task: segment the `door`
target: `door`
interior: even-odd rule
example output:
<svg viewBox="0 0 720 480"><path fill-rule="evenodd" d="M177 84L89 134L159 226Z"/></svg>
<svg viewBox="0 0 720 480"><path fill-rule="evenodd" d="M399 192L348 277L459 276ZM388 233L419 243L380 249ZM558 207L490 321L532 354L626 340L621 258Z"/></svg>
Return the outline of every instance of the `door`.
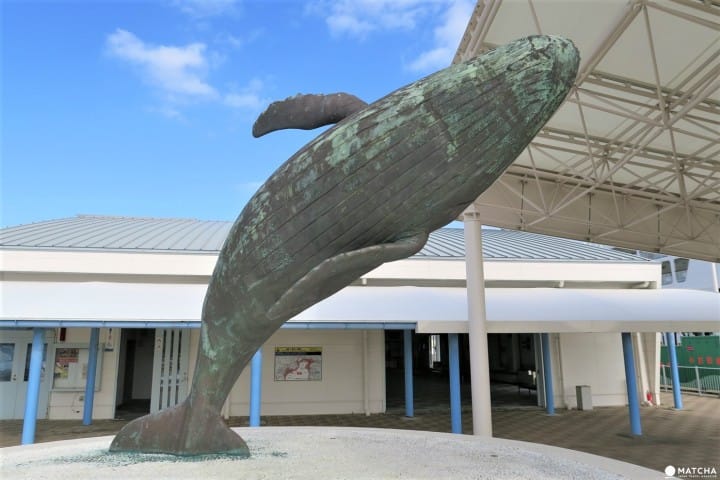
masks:
<svg viewBox="0 0 720 480"><path fill-rule="evenodd" d="M2 330L0 334L0 419L22 419L24 415L29 375L30 355L32 348L32 331L16 331ZM46 370L48 343L44 343L40 391L38 402L37 418L46 418L47 414L50 378Z"/></svg>
<svg viewBox="0 0 720 480"><path fill-rule="evenodd" d="M187 395L188 391L189 345L190 330L180 329L157 329L155 338L151 400L151 414L176 405L184 400Z"/></svg>

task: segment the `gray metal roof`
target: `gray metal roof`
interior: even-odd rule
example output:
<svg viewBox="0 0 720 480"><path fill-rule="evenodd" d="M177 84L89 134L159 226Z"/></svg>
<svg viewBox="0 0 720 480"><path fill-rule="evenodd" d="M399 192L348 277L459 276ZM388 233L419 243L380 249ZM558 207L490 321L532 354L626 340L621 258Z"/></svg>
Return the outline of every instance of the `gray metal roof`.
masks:
<svg viewBox="0 0 720 480"><path fill-rule="evenodd" d="M170 219L80 215L75 217L46 221L0 229L0 248L7 249L130 251L170 252L179 253L218 253L231 227L232 222L189 219ZM594 244L519 231L487 229L483 233L483 254L486 259L574 261L624 261L644 262L643 258ZM426 245L415 257L420 258L463 258L465 254L463 230L456 228L444 228L432 233Z"/></svg>

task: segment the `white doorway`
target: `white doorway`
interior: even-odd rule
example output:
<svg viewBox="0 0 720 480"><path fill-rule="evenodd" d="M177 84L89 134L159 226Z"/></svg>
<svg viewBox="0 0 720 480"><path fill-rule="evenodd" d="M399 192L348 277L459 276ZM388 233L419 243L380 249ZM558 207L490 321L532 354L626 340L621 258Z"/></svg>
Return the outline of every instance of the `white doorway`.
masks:
<svg viewBox="0 0 720 480"><path fill-rule="evenodd" d="M186 398L188 391L189 347L190 330L182 329L157 329L155 333L151 402L150 411L153 413L179 404Z"/></svg>
<svg viewBox="0 0 720 480"><path fill-rule="evenodd" d="M30 330L0 329L0 419L22 419L24 415L29 375L30 355L32 348L33 332ZM40 390L38 402L37 418L42 419L47 418L48 402L51 377L47 370L48 343L47 336L44 345Z"/></svg>

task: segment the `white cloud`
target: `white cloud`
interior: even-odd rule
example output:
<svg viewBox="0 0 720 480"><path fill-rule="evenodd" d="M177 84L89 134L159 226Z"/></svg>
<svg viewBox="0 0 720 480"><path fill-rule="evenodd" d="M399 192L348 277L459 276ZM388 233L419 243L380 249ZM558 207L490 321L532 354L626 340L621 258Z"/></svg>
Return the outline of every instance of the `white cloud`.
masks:
<svg viewBox="0 0 720 480"><path fill-rule="evenodd" d="M193 17L202 18L228 14L233 14L237 13L239 5L239 0L172 0L171 4L178 8L185 13Z"/></svg>
<svg viewBox="0 0 720 480"><path fill-rule="evenodd" d="M361 20L353 15L339 13L327 17L326 21L330 30L334 34L346 33L356 36L361 36L375 29L374 25L366 21Z"/></svg>
<svg viewBox="0 0 720 480"><path fill-rule="evenodd" d="M468 0L457 0L452 2L446 12L442 23L434 29L434 47L422 53L408 65L408 68L413 71L423 72L435 70L449 66L458 47L463 35L473 10L473 3Z"/></svg>
<svg viewBox="0 0 720 480"><path fill-rule="evenodd" d="M208 66L208 62L205 56L205 45L201 43L193 43L182 47L147 44L130 32L118 28L114 33L109 35L106 42L108 50L113 56L124 60L138 67L147 81L170 95L180 95L192 97L215 97L217 93L214 88L205 81Z"/></svg>
<svg viewBox="0 0 720 480"><path fill-rule="evenodd" d="M264 181L249 181L236 185L237 190L242 194L249 197L257 192L258 189L263 185Z"/></svg>
<svg viewBox="0 0 720 480"><path fill-rule="evenodd" d="M232 34L225 32L219 32L214 37L214 42L218 45L231 48L232 49L240 49L254 42L263 35L264 31L262 28L257 28L243 33L242 35Z"/></svg>
<svg viewBox="0 0 720 480"><path fill-rule="evenodd" d="M231 107L238 108L259 109L262 105L262 101L256 94L252 93L233 93L225 95L224 100L225 104Z"/></svg>
<svg viewBox="0 0 720 480"><path fill-rule="evenodd" d="M247 41L241 37L237 36L224 32L223 32L216 35L215 40L219 43L230 46L230 47L238 49L244 46Z"/></svg>
<svg viewBox="0 0 720 480"><path fill-rule="evenodd" d="M455 52L452 48L445 46L440 46L424 52L421 54L407 66L407 69L418 72L424 72L442 69L450 65Z"/></svg>
<svg viewBox="0 0 720 480"><path fill-rule="evenodd" d="M308 6L308 11L313 14L323 16L332 35L346 35L362 38L374 32L396 30L412 31L420 25L437 25L433 31L433 46L420 54L406 66L409 70L421 72L436 70L450 64L464 32L474 7L474 1L469 0L318 0Z"/></svg>
<svg viewBox="0 0 720 480"><path fill-rule="evenodd" d="M267 100L261 98L260 93L263 88L263 84L261 80L257 79L252 79L248 84L248 85L238 91L226 94L223 99L223 103L229 107L254 111L258 111L264 106L268 104Z"/></svg>
<svg viewBox="0 0 720 480"><path fill-rule="evenodd" d="M148 110L149 112L156 113L169 119L183 121L185 121L185 119L180 111L173 107L169 105L163 105L155 107L149 107Z"/></svg>
<svg viewBox="0 0 720 480"><path fill-rule="evenodd" d="M321 0L311 3L308 10L313 13L324 16L329 29L333 35L347 35L362 37L372 31L400 29L410 30L414 28L419 18L428 13L439 0L337 0L331 1Z"/></svg>
<svg viewBox="0 0 720 480"><path fill-rule="evenodd" d="M246 85L240 88L229 85L219 91L205 80L209 70L219 68L225 61L225 56L213 51L206 51L206 46L201 43L194 43L184 46L173 46L153 45L145 42L132 33L119 29L107 36L106 45L107 51L113 56L123 60L135 67L143 78L161 93L159 106L151 106L148 110L170 119L183 120L182 107L201 101L210 102L237 110L244 110L255 114L270 102L260 96L264 86L261 80L253 79Z"/></svg>

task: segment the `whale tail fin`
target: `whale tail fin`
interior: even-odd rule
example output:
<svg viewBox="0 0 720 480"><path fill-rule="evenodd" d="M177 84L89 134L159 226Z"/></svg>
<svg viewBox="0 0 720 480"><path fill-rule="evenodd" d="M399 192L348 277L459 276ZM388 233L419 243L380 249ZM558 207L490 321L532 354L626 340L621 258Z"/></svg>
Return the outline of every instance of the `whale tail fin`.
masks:
<svg viewBox="0 0 720 480"><path fill-rule="evenodd" d="M138 418L125 425L114 439L109 451L122 452L161 453L185 456L212 454L222 454L242 456L249 456L249 450L244 440L229 428L217 413L201 409L192 409L187 400L172 408Z"/></svg>

